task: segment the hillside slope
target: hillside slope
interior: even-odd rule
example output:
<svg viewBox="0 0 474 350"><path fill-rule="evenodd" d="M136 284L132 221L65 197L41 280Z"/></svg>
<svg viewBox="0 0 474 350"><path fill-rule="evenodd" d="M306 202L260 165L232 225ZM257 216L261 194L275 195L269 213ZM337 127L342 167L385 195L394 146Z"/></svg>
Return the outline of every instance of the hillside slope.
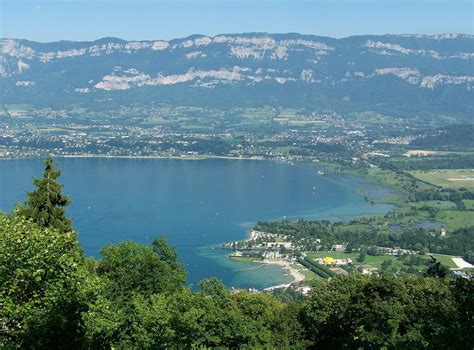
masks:
<svg viewBox="0 0 474 350"><path fill-rule="evenodd" d="M427 36L412 35L357 36L340 39L294 34L248 33L210 37L199 35L168 41L127 41L115 38L105 38L91 42L73 42L67 41L43 43L12 39L0 39L0 81L2 85L2 103L7 104L31 104L40 106L61 107L73 104L86 104L91 108L100 108L105 101L109 107L130 103L162 103L224 107L266 105L280 105L318 109L334 109L339 111L372 110L395 115L449 115L464 120L471 120L474 109L474 36L453 34Z"/></svg>

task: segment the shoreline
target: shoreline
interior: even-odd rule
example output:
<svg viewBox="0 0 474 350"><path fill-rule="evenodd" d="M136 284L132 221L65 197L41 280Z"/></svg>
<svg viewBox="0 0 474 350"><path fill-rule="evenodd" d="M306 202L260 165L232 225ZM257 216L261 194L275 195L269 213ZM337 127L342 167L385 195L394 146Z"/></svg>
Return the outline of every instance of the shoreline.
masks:
<svg viewBox="0 0 474 350"><path fill-rule="evenodd" d="M55 158L93 158L116 159L159 159L192 160L220 159L239 160L256 160L260 161L265 160L271 161L276 159L268 159L261 157L242 157L220 156L211 155L193 156L145 156L123 155L100 155L96 154L86 155L55 155L51 155ZM34 156L30 157L1 157L0 160L25 160L40 159L44 159L44 157L38 156Z"/></svg>
<svg viewBox="0 0 474 350"><path fill-rule="evenodd" d="M265 260L262 262L268 265L279 265L283 270L287 270L292 277L293 277L293 281L290 282L285 284L280 284L264 288L264 291L271 291L275 289L286 288L290 287L290 286L303 281L305 280L305 276L300 272L291 266L291 263L280 260L271 261L269 260Z"/></svg>
<svg viewBox="0 0 474 350"><path fill-rule="evenodd" d="M297 283L304 281L306 277L300 272L290 265L293 263L282 259L271 259L257 260L253 260L250 258L245 262L256 264L260 264L260 266L267 265L277 265L283 270L287 270L294 280L288 283L283 283L264 288L262 289L265 291L270 291L274 289L287 288ZM263 232L252 229L248 233L248 238L242 241L250 241L255 240L262 234L266 234ZM232 260L233 259L232 254L228 254L228 258Z"/></svg>
<svg viewBox="0 0 474 350"><path fill-rule="evenodd" d="M219 156L212 155L194 156L125 156L103 155L56 155L57 158L98 158L115 159L113 158L122 159L170 159L193 160L218 159L243 160L266 160L265 158L259 157L251 158L253 157L241 157Z"/></svg>
<svg viewBox="0 0 474 350"><path fill-rule="evenodd" d="M279 266L283 270L288 271L288 274L292 276L293 280L287 283L283 283L263 288L264 291L269 291L274 289L283 288L287 288L297 283L304 281L306 277L300 272L291 265L292 263L279 259L271 260L266 259L262 260L253 260L249 258L248 260L239 260L239 257L235 258L230 255L227 257L232 260L244 262L257 265L259 266L243 270L235 271L240 272L250 271L266 266L271 265L275 265Z"/></svg>
<svg viewBox="0 0 474 350"><path fill-rule="evenodd" d="M61 159L62 158L76 158L119 159L135 159L139 160L143 159L174 160L193 160L197 161L201 160L218 159L230 160L249 161L265 161L274 162L292 165L299 164L314 165L327 166L331 163L322 163L313 159L295 160L287 159L265 158L260 156L248 157L216 156L218 155L180 156L160 156L156 155L148 156L122 155L101 155L97 154L83 155L56 155L52 154L53 158ZM0 157L0 161L9 160L44 160L44 156L29 156L25 157Z"/></svg>

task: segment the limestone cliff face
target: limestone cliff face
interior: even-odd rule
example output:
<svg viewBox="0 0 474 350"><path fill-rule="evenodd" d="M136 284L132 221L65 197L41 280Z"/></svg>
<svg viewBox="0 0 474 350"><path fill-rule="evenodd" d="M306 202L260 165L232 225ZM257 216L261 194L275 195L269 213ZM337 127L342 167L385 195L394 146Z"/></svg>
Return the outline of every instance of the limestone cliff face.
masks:
<svg viewBox="0 0 474 350"><path fill-rule="evenodd" d="M176 87L206 91L218 89L217 97L225 90L240 93L248 87L256 98L272 96L278 100L290 87L306 94L309 103L313 95L327 96L324 101L336 99L350 104L360 100L361 90L378 97L374 101L367 99L366 103L385 103L379 88L383 87L388 104L397 94L399 101L414 94L426 104L434 97L441 96L449 100L452 93L458 102L471 100L474 81L474 36L458 34L358 36L341 39L294 34L251 33L247 34L220 35L213 37L199 35L167 41L127 41L115 38L106 38L91 42L69 42L40 43L13 39L0 39L0 73L5 101L21 102L22 98L31 100L32 95L42 99L44 90L54 91L57 98L66 95L76 101L92 96L136 89L168 89Z"/></svg>

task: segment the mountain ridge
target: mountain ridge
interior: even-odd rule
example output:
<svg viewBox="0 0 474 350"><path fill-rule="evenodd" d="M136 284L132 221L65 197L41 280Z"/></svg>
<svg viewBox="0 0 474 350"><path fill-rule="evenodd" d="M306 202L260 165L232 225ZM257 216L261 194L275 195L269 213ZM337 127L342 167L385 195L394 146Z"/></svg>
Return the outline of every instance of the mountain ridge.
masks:
<svg viewBox="0 0 474 350"><path fill-rule="evenodd" d="M421 38L437 40L460 39L474 39L474 34L448 32L433 34L409 33L396 33L374 34L358 34L341 37L334 37L315 34L292 32L235 32L233 33L223 33L214 35L210 35L197 33L186 36L169 39L162 39L158 38L152 39L128 39L112 36L106 36L91 40L74 40L64 39L49 41L38 41L25 38L7 37L0 37L0 40L10 40L23 41L31 43L42 44L71 43L94 43L107 40L115 40L125 42L143 42L164 41L185 40L197 37L207 37L212 38L224 35L232 36L261 35L265 35L274 36L281 35L285 36L290 35L295 35L319 38L324 38L336 40L342 40L354 38L371 36L378 37L398 37Z"/></svg>
<svg viewBox="0 0 474 350"><path fill-rule="evenodd" d="M110 99L119 103L145 103L150 102L178 104L184 100L188 103L216 105L215 99L225 100L225 107L234 106L243 96L250 105L277 104L313 108L378 110L413 114L419 106L418 113L449 113L466 120L471 119L474 109L472 99L474 92L474 36L469 34L456 34L450 33L429 35L411 34L360 35L343 38L335 38L295 33L278 34L262 33L244 33L209 36L197 34L172 40L149 40L131 41L108 37L90 41L63 41L42 43L19 39L0 39L0 81L3 88L2 97L3 103L54 104L95 104L104 99ZM228 96L235 95L235 104ZM131 92L125 97L121 91ZM185 93L194 98L182 97Z"/></svg>

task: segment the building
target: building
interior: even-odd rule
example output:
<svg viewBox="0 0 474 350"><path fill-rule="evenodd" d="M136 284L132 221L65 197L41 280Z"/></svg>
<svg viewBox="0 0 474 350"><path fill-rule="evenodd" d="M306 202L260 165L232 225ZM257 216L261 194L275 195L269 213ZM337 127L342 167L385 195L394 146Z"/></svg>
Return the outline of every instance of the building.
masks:
<svg viewBox="0 0 474 350"><path fill-rule="evenodd" d="M327 265L331 265L335 263L335 259L331 257L326 257L322 259L323 263Z"/></svg>
<svg viewBox="0 0 474 350"><path fill-rule="evenodd" d="M348 258L344 259L337 259L330 257L327 257L323 258L319 258L314 260L319 264L324 265L342 266L352 264L352 259Z"/></svg>
<svg viewBox="0 0 474 350"><path fill-rule="evenodd" d="M345 252L346 249L346 245L342 244L336 244L332 246L332 250L336 252Z"/></svg>
<svg viewBox="0 0 474 350"><path fill-rule="evenodd" d="M296 287L295 290L306 296L307 295L308 295L311 290L311 287L309 286L298 286L300 287Z"/></svg>
<svg viewBox="0 0 474 350"><path fill-rule="evenodd" d="M445 237L446 235L446 230L444 226L442 225L440 229L440 237Z"/></svg>

